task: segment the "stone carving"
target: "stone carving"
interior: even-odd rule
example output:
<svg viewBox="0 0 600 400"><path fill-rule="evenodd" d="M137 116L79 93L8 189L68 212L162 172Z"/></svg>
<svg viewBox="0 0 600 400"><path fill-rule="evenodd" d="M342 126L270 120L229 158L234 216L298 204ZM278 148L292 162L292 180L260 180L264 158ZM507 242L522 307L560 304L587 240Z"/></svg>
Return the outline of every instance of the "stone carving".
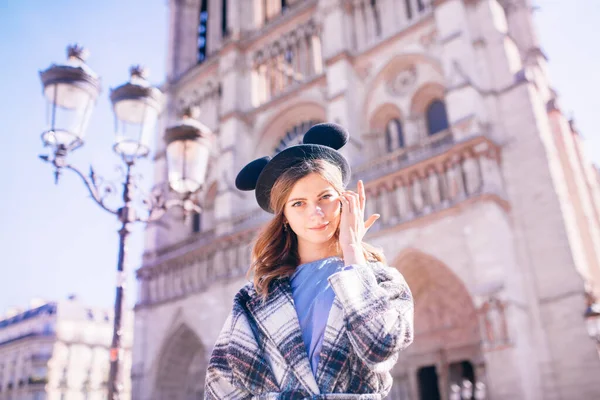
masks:
<svg viewBox="0 0 600 400"><path fill-rule="evenodd" d="M411 66L400 71L394 76L388 82L387 86L389 93L395 96L401 96L405 95L411 91L415 84L417 80L417 69L415 65L411 65Z"/></svg>
<svg viewBox="0 0 600 400"><path fill-rule="evenodd" d="M220 82L214 80L210 80L198 87L195 87L192 91L179 96L176 107L177 113L181 113L185 108L192 107L201 107L206 101L219 99L221 95L221 86Z"/></svg>
<svg viewBox="0 0 600 400"><path fill-rule="evenodd" d="M494 296L490 296L481 307L479 311L481 328L484 343L488 349L498 347L509 343L508 332L505 311L505 303Z"/></svg>

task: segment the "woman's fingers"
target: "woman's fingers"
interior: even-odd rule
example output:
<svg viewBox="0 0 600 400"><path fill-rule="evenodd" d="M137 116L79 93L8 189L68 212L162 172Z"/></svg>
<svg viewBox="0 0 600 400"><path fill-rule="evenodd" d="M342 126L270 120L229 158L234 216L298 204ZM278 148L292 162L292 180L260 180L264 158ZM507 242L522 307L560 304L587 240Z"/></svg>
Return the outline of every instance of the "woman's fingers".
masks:
<svg viewBox="0 0 600 400"><path fill-rule="evenodd" d="M369 218L365 223L365 230L368 230L380 217L380 215L378 214L374 214L369 217Z"/></svg>
<svg viewBox="0 0 600 400"><path fill-rule="evenodd" d="M357 194L349 191L342 193L342 197L344 198L348 205L350 213L355 213L357 212L358 204L358 199Z"/></svg>
<svg viewBox="0 0 600 400"><path fill-rule="evenodd" d="M364 210L365 208L365 201L366 197L365 193L364 184L362 180L359 180L357 185L357 189L359 197L359 203L361 210Z"/></svg>

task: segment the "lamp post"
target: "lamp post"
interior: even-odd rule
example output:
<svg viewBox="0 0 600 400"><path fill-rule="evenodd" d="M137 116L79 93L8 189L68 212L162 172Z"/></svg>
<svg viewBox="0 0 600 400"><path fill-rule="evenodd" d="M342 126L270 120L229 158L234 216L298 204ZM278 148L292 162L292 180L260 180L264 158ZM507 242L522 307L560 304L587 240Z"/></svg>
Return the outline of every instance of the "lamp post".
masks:
<svg viewBox="0 0 600 400"><path fill-rule="evenodd" d="M117 217L120 222L114 314L113 336L110 351L110 367L108 383L108 399L113 400L119 399L122 386L119 381L119 368L122 357L121 328L124 307L126 244L132 224L157 221L170 209L176 207L182 208L186 217L192 212L201 212L199 205L192 200L193 195L201 188L204 182L213 136L209 129L194 119L193 111L189 109L181 121L167 129L165 135L169 182L169 188L155 190L150 194L141 194L132 172L137 160L145 157L150 153L149 142L164 104L164 96L160 90L150 85L146 79L146 71L137 65L130 69L131 80L109 92L115 117L115 140L113 151L120 156L125 166L124 180L122 184L122 206L112 209L104 200L112 192L111 187L98 177L92 168L87 176L67 161L67 156L83 145L87 124L100 91L100 78L86 65L87 51L76 45L67 48L67 62L63 64L54 64L40 73L44 95L47 101L47 128L42 134L42 142L51 150L49 155L40 155L40 159L53 165L57 184L63 169L71 170L80 176L95 202L105 210ZM141 202L136 202L136 194L141 196Z"/></svg>

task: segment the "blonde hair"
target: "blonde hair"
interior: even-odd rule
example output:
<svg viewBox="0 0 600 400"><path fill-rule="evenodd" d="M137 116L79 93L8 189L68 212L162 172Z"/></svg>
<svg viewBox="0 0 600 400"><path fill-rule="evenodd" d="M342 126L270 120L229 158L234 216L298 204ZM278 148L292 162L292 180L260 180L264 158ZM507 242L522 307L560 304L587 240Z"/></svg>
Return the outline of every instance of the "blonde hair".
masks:
<svg viewBox="0 0 600 400"><path fill-rule="evenodd" d="M255 291L265 299L268 294L270 285L273 280L287 276L291 276L300 262L298 251L298 243L296 234L290 228L284 229L285 218L284 213L284 207L292 189L297 181L313 173L317 173L330 184L340 195L344 190L341 171L334 165L324 160L318 159L310 159L302 162L298 165L285 171L276 181L271 190L271 207L275 215L272 220L265 225L258 234L252 250L252 263L247 275L249 279L252 272ZM384 254L372 246L363 242L364 255L366 260L385 262ZM339 227L334 235L336 242L336 249L341 256L339 245Z"/></svg>

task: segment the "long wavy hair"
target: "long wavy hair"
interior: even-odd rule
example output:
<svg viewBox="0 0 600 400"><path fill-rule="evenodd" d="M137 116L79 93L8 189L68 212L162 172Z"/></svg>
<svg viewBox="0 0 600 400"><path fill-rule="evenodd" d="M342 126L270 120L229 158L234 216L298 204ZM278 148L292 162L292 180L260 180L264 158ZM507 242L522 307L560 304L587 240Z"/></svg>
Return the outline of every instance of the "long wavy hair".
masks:
<svg viewBox="0 0 600 400"><path fill-rule="evenodd" d="M273 280L287 276L291 276L300 262L298 251L298 241L297 236L290 228L284 229L285 218L284 213L284 207L292 189L299 180L313 173L317 173L325 180L340 194L344 191L341 171L333 164L320 159L304 161L295 167L287 170L277 179L271 190L271 207L274 211L274 218L264 226L258 234L252 250L252 263L247 275L249 279L252 274L255 291L265 299L268 294L270 285ZM366 260L385 262L383 252L368 244L363 241L362 246ZM339 226L334 235L337 254L341 256L341 249L339 245Z"/></svg>

